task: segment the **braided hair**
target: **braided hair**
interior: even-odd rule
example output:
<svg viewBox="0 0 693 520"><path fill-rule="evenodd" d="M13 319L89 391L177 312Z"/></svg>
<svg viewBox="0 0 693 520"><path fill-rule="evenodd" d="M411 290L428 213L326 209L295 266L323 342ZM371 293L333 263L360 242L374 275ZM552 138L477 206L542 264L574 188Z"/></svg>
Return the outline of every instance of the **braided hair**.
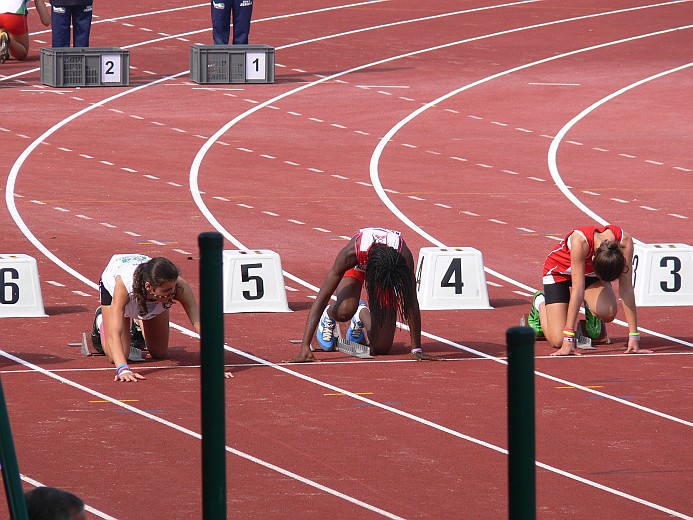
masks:
<svg viewBox="0 0 693 520"><path fill-rule="evenodd" d="M408 325L412 317L414 303L416 296L413 292L413 273L401 253L395 249L384 244L374 244L369 250L368 258L365 271L365 285L368 297L369 306L375 325L382 325L386 319L393 320L399 317L402 322Z"/></svg>
<svg viewBox="0 0 693 520"><path fill-rule="evenodd" d="M626 271L626 260L623 252L624 247L616 241L608 240L604 240L595 251L593 260L594 272L602 281L610 282L616 279Z"/></svg>
<svg viewBox="0 0 693 520"><path fill-rule="evenodd" d="M133 286L132 295L137 303L141 317L148 313L147 300L148 296L146 286L147 281L153 289L165 283L178 280L179 274L179 269L175 264L166 258L162 257L156 257L137 266L133 274ZM171 300L164 305L168 305L170 308ZM176 287L176 292L178 291L178 287Z"/></svg>

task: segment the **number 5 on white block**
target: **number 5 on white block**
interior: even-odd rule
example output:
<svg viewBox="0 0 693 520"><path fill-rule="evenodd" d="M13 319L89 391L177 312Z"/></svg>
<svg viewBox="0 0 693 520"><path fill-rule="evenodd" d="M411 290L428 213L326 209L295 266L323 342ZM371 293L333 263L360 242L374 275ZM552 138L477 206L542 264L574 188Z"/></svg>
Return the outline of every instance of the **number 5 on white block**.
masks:
<svg viewBox="0 0 693 520"><path fill-rule="evenodd" d="M223 281L224 313L265 312L291 312L288 305L280 257L276 252L265 250L224 250L223 255Z"/></svg>

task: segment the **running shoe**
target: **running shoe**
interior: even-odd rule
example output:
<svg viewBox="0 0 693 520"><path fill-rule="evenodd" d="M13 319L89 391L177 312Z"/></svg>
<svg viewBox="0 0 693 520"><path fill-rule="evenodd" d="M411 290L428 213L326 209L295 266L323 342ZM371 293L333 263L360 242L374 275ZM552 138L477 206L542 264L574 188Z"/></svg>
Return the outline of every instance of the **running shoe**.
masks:
<svg viewBox="0 0 693 520"><path fill-rule="evenodd" d="M533 328L535 332L535 338L543 337L543 331L540 322L540 318L539 311L535 308L535 303L538 296L543 295L543 291L535 291L527 321L529 326Z"/></svg>
<svg viewBox="0 0 693 520"><path fill-rule="evenodd" d="M365 333L364 326L363 322L359 319L360 313L362 309L367 308L365 301L359 300L359 305L356 312L352 318L349 327L347 331L347 338L351 341L357 343L363 343L365 339Z"/></svg>
<svg viewBox="0 0 693 520"><path fill-rule="evenodd" d="M4 29L0 29L0 64L8 60L10 56L9 47L10 49L10 37L8 31Z"/></svg>
<svg viewBox="0 0 693 520"><path fill-rule="evenodd" d="M335 333L336 321L330 318L327 313L329 306L327 306L323 312L318 327L316 337L321 347L326 351L330 351L335 348L336 340Z"/></svg>
<svg viewBox="0 0 693 520"><path fill-rule="evenodd" d="M140 327L136 320L133 319L131 325L130 331L131 343L131 347L141 350L145 350L146 349L144 336Z"/></svg>
<svg viewBox="0 0 693 520"><path fill-rule="evenodd" d="M101 340L101 336L100 331L103 319L102 314L102 309L100 305L96 311L94 320L91 332L91 342L93 346L99 353L103 354L104 352Z"/></svg>
<svg viewBox="0 0 693 520"><path fill-rule="evenodd" d="M585 322L585 326L586 332L589 338L593 340L601 339L603 334L604 324L602 320L592 313L588 306L586 302L584 302L585 314L586 318Z"/></svg>

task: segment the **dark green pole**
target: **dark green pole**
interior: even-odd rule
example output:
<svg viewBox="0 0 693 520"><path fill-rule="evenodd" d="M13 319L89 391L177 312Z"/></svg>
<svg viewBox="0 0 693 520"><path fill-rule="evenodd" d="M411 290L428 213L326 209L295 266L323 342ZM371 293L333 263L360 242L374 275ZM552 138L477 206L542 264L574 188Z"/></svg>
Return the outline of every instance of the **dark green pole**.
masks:
<svg viewBox="0 0 693 520"><path fill-rule="evenodd" d="M507 330L506 335L508 350L508 379L507 384L508 402L509 500L509 520L534 520L536 516L535 423L534 364L534 330L529 327L514 327Z"/></svg>
<svg viewBox="0 0 693 520"><path fill-rule="evenodd" d="M226 505L226 483L224 353L223 279L222 261L223 239L221 234L214 232L205 232L198 236L200 255L200 315L201 332L200 336L201 362L201 415L203 520L223 520L227 518Z"/></svg>
<svg viewBox="0 0 693 520"><path fill-rule="evenodd" d="M7 408L1 381L0 379L0 462L2 465L2 472L5 491L11 518L14 520L26 520L28 516L20 476Z"/></svg>

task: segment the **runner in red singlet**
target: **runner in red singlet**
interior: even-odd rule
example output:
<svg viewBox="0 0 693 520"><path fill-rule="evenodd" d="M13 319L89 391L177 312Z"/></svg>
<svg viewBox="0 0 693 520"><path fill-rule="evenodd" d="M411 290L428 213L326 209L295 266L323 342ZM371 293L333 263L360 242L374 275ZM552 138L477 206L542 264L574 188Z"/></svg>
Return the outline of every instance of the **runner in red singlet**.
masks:
<svg viewBox="0 0 693 520"><path fill-rule="evenodd" d="M653 353L639 348L639 334L637 326L637 312L631 278L632 274L633 238L617 226L609 225L601 227L589 226L577 228L570 232L548 256L544 264L543 275L544 291L535 293L528 324L534 328L537 336L544 335L549 343L559 350L551 355L562 355L579 354L575 349L575 331L581 305L586 302L587 319L597 320L596 335L601 327L599 320L612 323L617 313L617 300L610 282L619 280L619 293L629 330L629 337L626 353Z"/></svg>

